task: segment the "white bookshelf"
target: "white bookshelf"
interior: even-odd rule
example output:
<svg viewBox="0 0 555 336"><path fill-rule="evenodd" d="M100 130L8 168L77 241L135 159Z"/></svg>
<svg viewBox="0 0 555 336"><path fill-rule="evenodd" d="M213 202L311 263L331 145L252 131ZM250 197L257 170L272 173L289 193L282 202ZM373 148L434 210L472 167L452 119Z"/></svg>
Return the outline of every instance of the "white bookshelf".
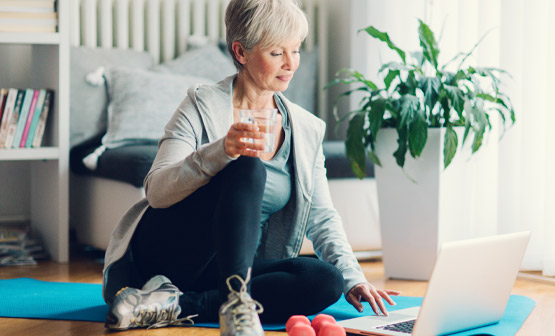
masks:
<svg viewBox="0 0 555 336"><path fill-rule="evenodd" d="M54 45L58 45L61 41L60 37L60 33L14 33L0 32L0 43L7 44L33 44Z"/></svg>
<svg viewBox="0 0 555 336"><path fill-rule="evenodd" d="M0 149L0 188L0 192L4 195L0 207L0 221L29 220L34 231L40 235L53 260L63 263L69 261L69 212L68 208L69 144L69 27L68 10L69 0L58 0L58 33L0 33L0 88L48 88L54 90L54 104L49 114L41 148L8 149ZM16 199L15 203L10 204L10 198Z"/></svg>

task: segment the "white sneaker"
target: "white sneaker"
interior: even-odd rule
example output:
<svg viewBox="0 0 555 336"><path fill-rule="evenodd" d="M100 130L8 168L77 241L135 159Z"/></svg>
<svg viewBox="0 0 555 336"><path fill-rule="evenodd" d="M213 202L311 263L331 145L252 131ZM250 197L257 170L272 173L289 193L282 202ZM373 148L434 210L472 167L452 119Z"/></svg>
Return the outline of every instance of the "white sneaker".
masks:
<svg viewBox="0 0 555 336"><path fill-rule="evenodd" d="M226 282L230 292L228 296L228 301L222 304L219 311L220 335L225 336L263 336L264 332L258 314L263 313L263 308L260 303L252 299L247 290L247 285L250 279L251 268L249 268L245 281L239 275L233 275L227 278ZM237 279L241 283L241 287L239 291L234 290L229 282L233 279Z"/></svg>
<svg viewBox="0 0 555 336"><path fill-rule="evenodd" d="M113 330L125 330L133 328L156 328L168 326L174 326L193 325L191 318L197 315L193 315L178 319L181 309L179 305L179 297L182 293L168 278L162 275L157 275L152 278L145 284L141 290L129 287L125 287L118 292L106 318L106 327Z"/></svg>

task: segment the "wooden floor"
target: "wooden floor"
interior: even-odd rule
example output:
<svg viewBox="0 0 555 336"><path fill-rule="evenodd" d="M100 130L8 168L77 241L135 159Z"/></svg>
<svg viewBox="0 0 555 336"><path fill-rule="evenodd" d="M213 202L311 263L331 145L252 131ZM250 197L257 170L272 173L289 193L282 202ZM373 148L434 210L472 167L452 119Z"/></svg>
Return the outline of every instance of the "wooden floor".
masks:
<svg viewBox="0 0 555 336"><path fill-rule="evenodd" d="M219 329L201 328L168 328L145 330L135 330L113 333L105 329L103 323L93 322L61 321L33 319L16 319L0 318L0 335L24 335L28 336L49 335L80 335L96 335L115 334L119 336L138 335L176 335L199 336L219 336ZM73 256L71 264L59 264L52 262L42 262L37 266L0 267L0 278L5 279L23 277L30 277L41 280L67 282L101 283L101 276L102 264L93 255ZM536 301L536 306L517 335L522 336L555 335L555 284L534 280L519 278L516 282L513 293L528 296ZM377 261L370 261L361 263L368 280L378 287L401 290L405 296L424 296L427 282L390 280L384 278L382 262ZM273 336L285 336L285 332L267 332L266 335Z"/></svg>

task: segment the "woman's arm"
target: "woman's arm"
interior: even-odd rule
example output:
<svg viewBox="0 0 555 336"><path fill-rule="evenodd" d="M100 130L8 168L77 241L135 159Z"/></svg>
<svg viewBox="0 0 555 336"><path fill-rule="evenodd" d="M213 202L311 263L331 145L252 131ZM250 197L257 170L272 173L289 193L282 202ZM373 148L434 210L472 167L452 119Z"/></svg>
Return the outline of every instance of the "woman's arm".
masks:
<svg viewBox="0 0 555 336"><path fill-rule="evenodd" d="M312 241L316 254L322 259L335 265L341 272L344 278L344 291L347 301L353 305L358 311L363 311L361 301L368 301L373 310L378 315L380 311L387 315L387 311L383 303L383 298L390 304L396 304L388 295L399 295L398 291L384 290L379 290L367 281L354 254L345 234L340 216L333 206L329 190L324 163L325 159L320 145L315 166L314 181L314 190L312 201L311 212L309 218L307 236Z"/></svg>
<svg viewBox="0 0 555 336"><path fill-rule="evenodd" d="M204 185L208 183L210 179L234 159L226 154L224 146L225 136L211 143L202 144L203 125L199 114L190 97L186 97L166 126L165 135L160 139L158 152L151 168L145 179L144 185L146 197L152 207L159 208L166 208L182 200Z"/></svg>

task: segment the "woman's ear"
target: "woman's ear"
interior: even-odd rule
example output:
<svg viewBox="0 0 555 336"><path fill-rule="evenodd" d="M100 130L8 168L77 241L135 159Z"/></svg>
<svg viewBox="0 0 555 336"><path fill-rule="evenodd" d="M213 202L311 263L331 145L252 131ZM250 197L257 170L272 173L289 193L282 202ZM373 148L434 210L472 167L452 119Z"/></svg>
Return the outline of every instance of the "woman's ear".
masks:
<svg viewBox="0 0 555 336"><path fill-rule="evenodd" d="M232 43L232 49L234 53L236 59L239 63L243 65L247 63L247 56L245 48L244 48L240 42L236 41Z"/></svg>

